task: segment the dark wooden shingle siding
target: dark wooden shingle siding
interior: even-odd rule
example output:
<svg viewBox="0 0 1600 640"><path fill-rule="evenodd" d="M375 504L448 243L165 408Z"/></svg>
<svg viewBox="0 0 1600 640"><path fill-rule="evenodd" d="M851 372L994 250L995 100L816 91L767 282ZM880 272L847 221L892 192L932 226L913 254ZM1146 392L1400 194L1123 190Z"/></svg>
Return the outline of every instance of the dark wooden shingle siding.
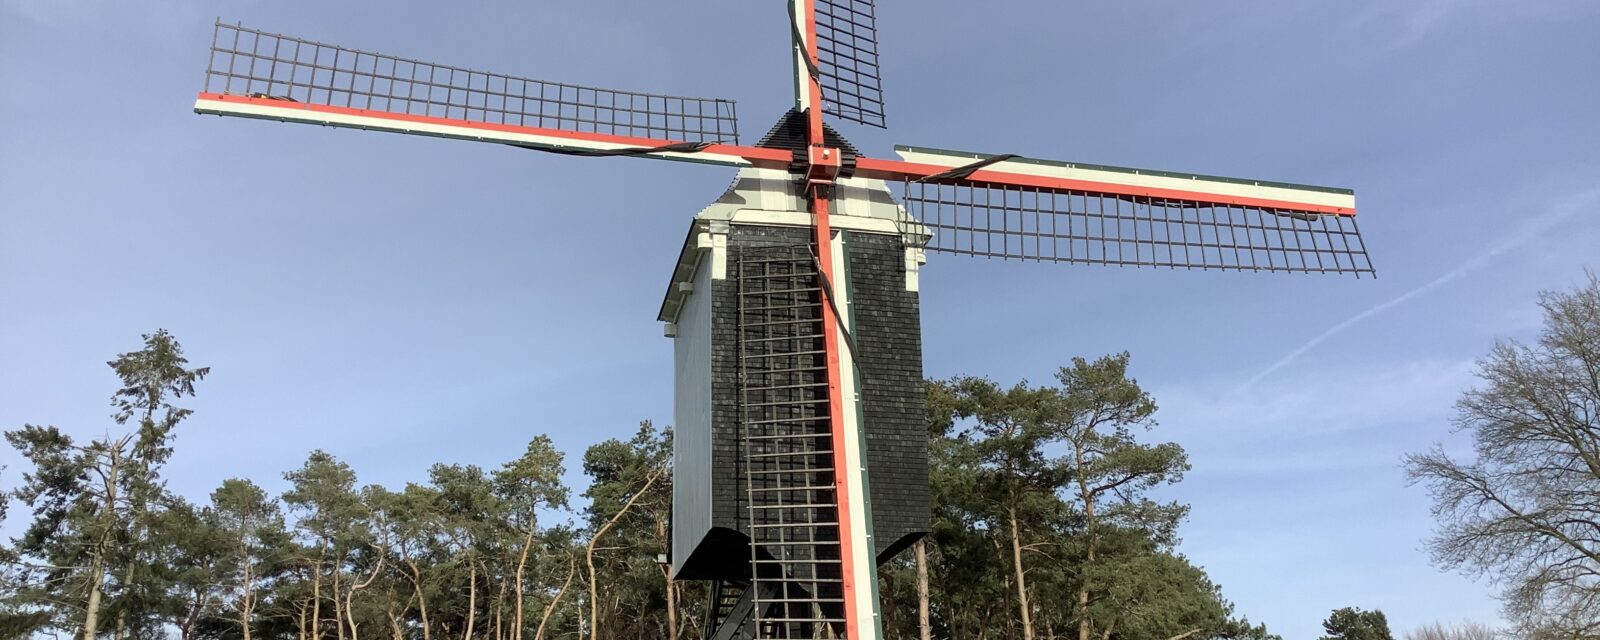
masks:
<svg viewBox="0 0 1600 640"><path fill-rule="evenodd" d="M848 240L854 316L863 377L862 396L877 552L898 551L928 529L929 517L927 445L921 359L919 297L906 289L905 255L901 238L892 235L852 233ZM742 532L745 490L739 464L740 438L738 423L737 264L743 248L801 243L809 241L810 229L754 225L733 225L729 231L728 279L712 282L712 400L712 525ZM731 547L724 552L735 556L740 550Z"/></svg>
<svg viewBox="0 0 1600 640"><path fill-rule="evenodd" d="M929 528L930 509L927 460L928 448L920 337L920 305L918 293L907 290L904 244L898 236L848 231L848 256L854 333L862 377L861 392L875 534L880 561L913 542Z"/></svg>
<svg viewBox="0 0 1600 640"><path fill-rule="evenodd" d="M727 279L713 281L712 318L712 398L713 526L743 531L745 489L739 459L741 449L738 395L738 261L743 248L808 243L811 231L805 228L752 225L731 225L728 242Z"/></svg>

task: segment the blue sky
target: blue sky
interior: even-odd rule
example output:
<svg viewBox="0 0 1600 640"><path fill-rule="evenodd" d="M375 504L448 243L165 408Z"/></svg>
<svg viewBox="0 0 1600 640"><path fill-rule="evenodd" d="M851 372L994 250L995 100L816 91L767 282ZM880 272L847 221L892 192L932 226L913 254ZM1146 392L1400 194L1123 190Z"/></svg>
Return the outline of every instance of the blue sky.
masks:
<svg viewBox="0 0 1600 640"><path fill-rule="evenodd" d="M231 475L273 484L315 447L350 461L368 482L403 483L437 460L497 465L545 431L576 460L585 446L670 417L671 347L653 318L687 222L728 185L728 169L624 159L575 159L459 142L192 115L214 17L349 46L540 78L639 90L737 98L748 135L764 130L790 103L781 2L268 2L0 0L0 427L49 422L85 438L106 432L114 377L103 363L158 326L175 332L196 362L212 366L168 472L174 489L197 499ZM1426 494L1405 484L1399 458L1436 442L1462 447L1449 428L1452 400L1474 382L1471 363L1497 339L1530 337L1537 329L1536 290L1571 286L1600 261L1599 5L1578 0L1365 0L1219 3L882 0L880 22L891 130L841 127L866 152L886 156L894 143L1354 187L1378 280L1054 266L933 255L923 277L926 373L1044 381L1072 356L1132 351L1136 375L1162 405L1156 434L1188 448L1195 470L1168 494L1194 506L1181 550L1209 571L1244 613L1293 639L1314 639L1328 610L1345 605L1384 609L1397 631L1436 621L1497 620L1491 585L1432 568L1422 545L1431 528Z"/></svg>

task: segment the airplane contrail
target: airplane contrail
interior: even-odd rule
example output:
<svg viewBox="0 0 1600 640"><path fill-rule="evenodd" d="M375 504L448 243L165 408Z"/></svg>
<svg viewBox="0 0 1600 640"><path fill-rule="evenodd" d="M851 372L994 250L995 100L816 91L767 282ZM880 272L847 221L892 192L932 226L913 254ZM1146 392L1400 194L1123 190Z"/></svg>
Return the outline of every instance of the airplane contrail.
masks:
<svg viewBox="0 0 1600 640"><path fill-rule="evenodd" d="M1600 200L1600 187L1578 193L1550 211L1529 221L1504 241L1457 266L1436 279L1359 313L1337 324L1306 342L1236 388L1233 393L1237 394L1248 390L1256 384L1282 369L1322 343L1356 325L1387 310L1441 287L1484 266L1501 255L1537 237L1565 219L1590 207L1596 200Z"/></svg>

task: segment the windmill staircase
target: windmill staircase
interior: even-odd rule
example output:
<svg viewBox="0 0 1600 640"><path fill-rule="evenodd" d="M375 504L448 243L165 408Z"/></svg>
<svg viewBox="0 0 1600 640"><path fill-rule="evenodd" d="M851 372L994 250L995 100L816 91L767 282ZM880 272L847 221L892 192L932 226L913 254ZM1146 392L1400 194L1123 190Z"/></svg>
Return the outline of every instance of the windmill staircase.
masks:
<svg viewBox="0 0 1600 640"><path fill-rule="evenodd" d="M725 582L718 586L716 638L838 638L845 622L838 500L835 487L823 315L829 312L815 255L809 243L742 249L738 258L739 401L746 497L745 532L750 539L751 576L735 600L723 591L741 586Z"/></svg>

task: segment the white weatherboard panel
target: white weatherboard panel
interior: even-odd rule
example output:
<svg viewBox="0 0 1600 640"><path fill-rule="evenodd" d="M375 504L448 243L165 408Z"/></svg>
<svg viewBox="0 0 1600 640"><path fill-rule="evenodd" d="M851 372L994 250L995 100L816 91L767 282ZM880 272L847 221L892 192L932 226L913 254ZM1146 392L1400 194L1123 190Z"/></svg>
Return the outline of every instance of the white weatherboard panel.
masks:
<svg viewBox="0 0 1600 640"><path fill-rule="evenodd" d="M895 221L878 218L864 218L829 215L830 227L836 230L849 230L883 234L924 233L922 226L914 223L895 224ZM808 212L784 211L771 211L748 209L742 209L734 214L731 221L736 224L754 224L780 226L809 227L814 226L814 215Z"/></svg>
<svg viewBox="0 0 1600 640"><path fill-rule="evenodd" d="M1254 184L1206 179L1202 177L1181 177L1099 169L1022 161L1002 161L981 169L1014 174L1088 181L1148 188L1178 190L1223 196L1255 198L1329 207L1355 209L1355 196L1350 194L1263 184ZM938 153L926 150L896 149L896 153L908 162L955 168L973 163L982 156Z"/></svg>
<svg viewBox="0 0 1600 640"><path fill-rule="evenodd" d="M677 334L674 338L674 426L673 507L676 520L672 529L671 570L675 576L711 527L712 486L711 341L710 268L698 268L693 281L695 285L680 313ZM708 259L701 253L699 260Z"/></svg>
<svg viewBox="0 0 1600 640"><path fill-rule="evenodd" d="M706 208L700 218L714 218L720 215L719 211L731 208L774 211L809 211L809 197L804 186L786 169L743 167L739 172L732 186L715 202ZM885 181L877 179L851 177L838 179L833 189L831 215L836 218L880 218L888 220L905 220L906 216L892 196Z"/></svg>
<svg viewBox="0 0 1600 640"><path fill-rule="evenodd" d="M602 151L635 148L630 144L590 140L430 122L419 122L394 118L313 110L302 107L280 106L200 98L196 100L194 111L204 114L227 115L423 135L487 142ZM661 152L647 155L658 158L735 166L749 166L749 162L740 156L703 152L688 153L676 152Z"/></svg>

